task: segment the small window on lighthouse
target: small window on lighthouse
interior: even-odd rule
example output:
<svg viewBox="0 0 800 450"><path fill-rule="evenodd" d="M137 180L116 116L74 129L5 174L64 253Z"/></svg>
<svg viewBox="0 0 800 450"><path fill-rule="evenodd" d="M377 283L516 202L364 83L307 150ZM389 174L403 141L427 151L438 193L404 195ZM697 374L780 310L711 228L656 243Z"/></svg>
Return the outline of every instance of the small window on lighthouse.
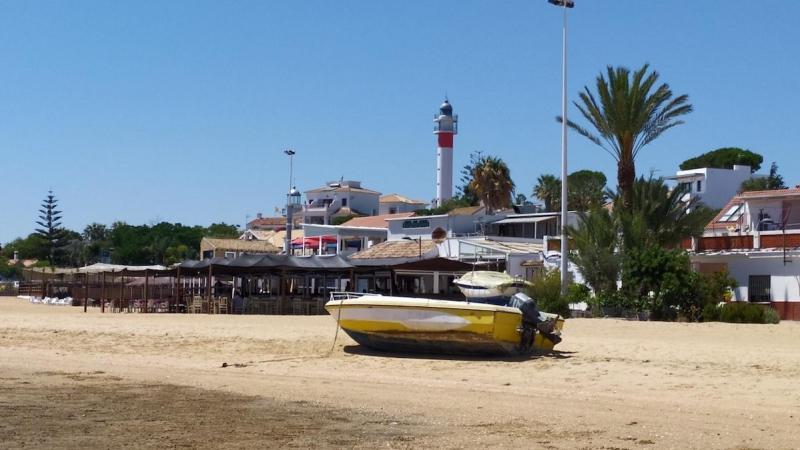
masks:
<svg viewBox="0 0 800 450"><path fill-rule="evenodd" d="M340 201L342 202L342 206L345 207L347 206L347 200L348 199L344 198Z"/></svg>

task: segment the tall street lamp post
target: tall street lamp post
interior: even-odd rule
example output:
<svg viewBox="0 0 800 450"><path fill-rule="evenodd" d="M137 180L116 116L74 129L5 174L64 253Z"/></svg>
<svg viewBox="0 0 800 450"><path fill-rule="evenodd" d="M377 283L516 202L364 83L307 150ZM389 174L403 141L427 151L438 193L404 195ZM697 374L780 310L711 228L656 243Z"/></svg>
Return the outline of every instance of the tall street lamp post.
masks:
<svg viewBox="0 0 800 450"><path fill-rule="evenodd" d="M289 149L283 151L289 158L289 191L287 192L286 213L286 230L284 250L287 255L291 254L292 231L293 227L293 215L295 208L300 207L301 195L292 185L293 169L293 157L296 151Z"/></svg>
<svg viewBox="0 0 800 450"><path fill-rule="evenodd" d="M418 244L418 248L419 250L418 255L418 259L422 259L422 237L414 238L412 238L407 236L402 238L405 240L412 241L416 241Z"/></svg>
<svg viewBox="0 0 800 450"><path fill-rule="evenodd" d="M560 241L561 253L560 274L561 272L561 294L566 296L568 281L568 253L567 230L567 214L568 210L567 199L567 180L568 176L567 163L567 8L574 8L574 0L548 0L548 2L561 8L563 12L562 47L562 131L561 178L562 182L561 197L561 237Z"/></svg>

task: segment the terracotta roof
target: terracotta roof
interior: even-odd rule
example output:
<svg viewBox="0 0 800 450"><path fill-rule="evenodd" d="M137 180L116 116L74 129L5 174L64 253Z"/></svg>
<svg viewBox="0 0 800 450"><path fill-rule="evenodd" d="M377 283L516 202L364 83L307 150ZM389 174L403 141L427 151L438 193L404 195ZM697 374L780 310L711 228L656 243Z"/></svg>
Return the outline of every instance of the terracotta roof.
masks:
<svg viewBox="0 0 800 450"><path fill-rule="evenodd" d="M285 225L286 221L286 217L263 217L261 218L257 218L248 222L248 228L263 227L269 226L270 227L281 226Z"/></svg>
<svg viewBox="0 0 800 450"><path fill-rule="evenodd" d="M285 238L286 232L285 230L270 231L248 230L248 233L251 233L255 239L249 241L264 241L269 243L279 249L282 249ZM293 239L304 236L304 231L301 229L293 229L292 234ZM239 240L245 240L243 235Z"/></svg>
<svg viewBox="0 0 800 450"><path fill-rule="evenodd" d="M463 216L474 215L481 211L483 211L486 207L479 205L477 206L473 206L457 208L450 211L447 215L454 216Z"/></svg>
<svg viewBox="0 0 800 450"><path fill-rule="evenodd" d="M372 259L401 258L414 258L419 256L420 252L420 245L418 241L408 240L399 240L397 241L388 241L374 245L367 249L352 255L350 258L359 260ZM430 240L423 240L421 243L421 254L425 255L437 248L436 244Z"/></svg>
<svg viewBox="0 0 800 450"><path fill-rule="evenodd" d="M38 263L38 259L23 259L17 260L9 259L7 264L10 265L20 264L21 263L24 268L32 267L33 266Z"/></svg>
<svg viewBox="0 0 800 450"><path fill-rule="evenodd" d="M259 252L278 253L280 249L268 241L262 240L221 239L204 237L201 243L201 247L224 250L247 252Z"/></svg>
<svg viewBox="0 0 800 450"><path fill-rule="evenodd" d="M342 224L342 226L349 227L378 228L388 228L387 219L404 218L413 216L414 212L408 212L404 213L388 214L383 215L360 217L354 218Z"/></svg>
<svg viewBox="0 0 800 450"><path fill-rule="evenodd" d="M379 202L382 203L401 203L419 205L426 205L427 203L422 201L414 200L398 194L388 194L380 197Z"/></svg>
<svg viewBox="0 0 800 450"><path fill-rule="evenodd" d="M775 198L800 195L800 188L789 188L791 189L772 190L750 191L743 192L736 197L744 198Z"/></svg>
<svg viewBox="0 0 800 450"><path fill-rule="evenodd" d="M791 189L749 191L743 192L733 197L706 226L706 230L714 230L727 229L732 226L736 226L736 222L718 222L731 207L744 203L747 199L767 199L800 196L800 188L789 188Z"/></svg>

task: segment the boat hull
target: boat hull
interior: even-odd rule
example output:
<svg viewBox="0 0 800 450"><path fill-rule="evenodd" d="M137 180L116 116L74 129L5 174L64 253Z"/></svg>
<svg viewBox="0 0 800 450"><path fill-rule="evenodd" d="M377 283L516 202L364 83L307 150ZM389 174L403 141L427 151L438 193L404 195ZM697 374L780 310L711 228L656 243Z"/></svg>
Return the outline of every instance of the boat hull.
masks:
<svg viewBox="0 0 800 450"><path fill-rule="evenodd" d="M325 307L344 331L359 344L378 351L470 355L505 355L518 353L521 335L518 329L521 323L521 314L518 309L481 303L475 303L373 296L356 299L330 301ZM538 334L534 346L548 351L555 345Z"/></svg>

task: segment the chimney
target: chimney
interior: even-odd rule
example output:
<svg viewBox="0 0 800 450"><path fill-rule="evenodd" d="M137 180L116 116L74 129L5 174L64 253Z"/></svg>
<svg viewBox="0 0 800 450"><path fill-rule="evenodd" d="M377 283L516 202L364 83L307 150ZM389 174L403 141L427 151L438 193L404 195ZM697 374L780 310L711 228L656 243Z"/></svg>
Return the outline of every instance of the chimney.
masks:
<svg viewBox="0 0 800 450"><path fill-rule="evenodd" d="M18 251L14 251L13 255L13 259L12 262L16 264L19 260L18 257Z"/></svg>

